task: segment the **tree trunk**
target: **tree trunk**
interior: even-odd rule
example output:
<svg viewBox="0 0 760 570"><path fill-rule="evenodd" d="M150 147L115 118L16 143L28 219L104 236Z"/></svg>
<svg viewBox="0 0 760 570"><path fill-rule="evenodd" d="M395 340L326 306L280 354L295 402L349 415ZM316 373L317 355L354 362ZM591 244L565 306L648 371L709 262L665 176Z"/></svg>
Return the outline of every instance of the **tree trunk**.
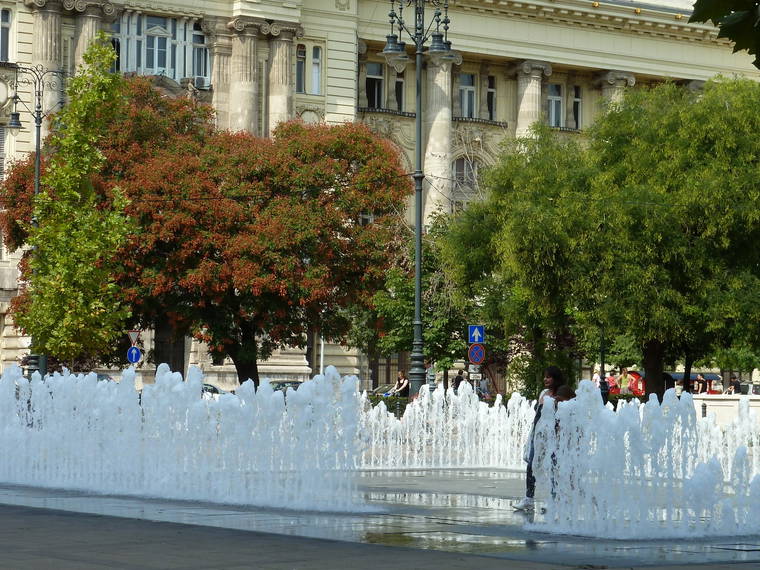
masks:
<svg viewBox="0 0 760 570"><path fill-rule="evenodd" d="M258 352L257 340L254 331L244 327L241 332L241 344L233 347L228 350L228 354L234 365L238 376L239 385L243 383L249 379L253 381L257 389L259 385L259 378L257 358Z"/></svg>
<svg viewBox="0 0 760 570"><path fill-rule="evenodd" d="M687 353L685 356L684 366L683 385L683 391L690 392L692 391L691 378L690 380L691 372L694 360L692 356Z"/></svg>
<svg viewBox="0 0 760 570"><path fill-rule="evenodd" d="M379 354L373 350L369 357L369 365L371 380L371 386L373 389L379 387L380 384L379 379Z"/></svg>
<svg viewBox="0 0 760 570"><path fill-rule="evenodd" d="M664 347L662 342L655 340L651 340L644 343L643 357L646 383L646 394L647 398L652 393L656 394L661 402L664 394L664 378L663 374L664 360Z"/></svg>
<svg viewBox="0 0 760 570"><path fill-rule="evenodd" d="M449 382L449 371L447 367L443 372L443 381L444 391L448 390Z"/></svg>
<svg viewBox="0 0 760 570"><path fill-rule="evenodd" d="M188 339L184 334L175 330L167 317L156 319L154 330L154 358L156 365L163 363L167 363L173 371L182 373L183 377L186 377L187 368L189 354Z"/></svg>

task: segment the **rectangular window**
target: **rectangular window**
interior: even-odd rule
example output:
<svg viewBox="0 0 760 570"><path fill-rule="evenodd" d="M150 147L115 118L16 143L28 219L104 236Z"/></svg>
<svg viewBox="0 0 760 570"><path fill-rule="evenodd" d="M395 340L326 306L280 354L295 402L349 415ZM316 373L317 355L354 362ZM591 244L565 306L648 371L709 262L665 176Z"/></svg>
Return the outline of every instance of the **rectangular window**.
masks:
<svg viewBox="0 0 760 570"><path fill-rule="evenodd" d="M315 46L312 49L312 78L311 93L317 95L321 94L321 47Z"/></svg>
<svg viewBox="0 0 760 570"><path fill-rule="evenodd" d="M475 75L463 73L459 75L460 114L461 117L474 118L476 117L476 107L475 103L476 99L475 80Z"/></svg>
<svg viewBox="0 0 760 570"><path fill-rule="evenodd" d="M162 74L177 81L187 77L194 78L196 87L207 87L210 79L210 59L208 47L200 23L186 18L173 18L134 13L122 15L121 19L112 26L112 43L119 56L117 70L124 72L135 72L149 74Z"/></svg>
<svg viewBox="0 0 760 570"><path fill-rule="evenodd" d="M369 62L366 65L366 91L369 108L378 109L383 108L383 64L379 63Z"/></svg>
<svg viewBox="0 0 760 570"><path fill-rule="evenodd" d="M208 86L210 79L209 50L206 44L205 37L203 33L199 22L193 23L192 40L192 74L196 79L196 87L202 87L198 84L202 82L204 87Z"/></svg>
<svg viewBox="0 0 760 570"><path fill-rule="evenodd" d="M11 19L11 11L8 9L2 9L0 12L0 61L10 61L10 41Z"/></svg>
<svg viewBox="0 0 760 570"><path fill-rule="evenodd" d="M562 110L562 86L558 84L549 84L548 89L548 110L547 114L549 127L562 127L564 124Z"/></svg>
<svg viewBox="0 0 760 570"><path fill-rule="evenodd" d="M488 117L489 120L494 121L496 120L496 83L495 76L488 76L488 87L486 101L487 105Z"/></svg>
<svg viewBox="0 0 760 570"><path fill-rule="evenodd" d="M306 46L302 44L298 44L296 52L296 93L305 93L306 90L305 85L306 59Z"/></svg>
<svg viewBox="0 0 760 570"><path fill-rule="evenodd" d="M394 93L395 99L396 110L403 113L404 107L405 78L404 72L399 72L396 76Z"/></svg>
<svg viewBox="0 0 760 570"><path fill-rule="evenodd" d="M573 115L576 129L581 129L582 123L582 112L581 114L582 106L582 90L580 86L574 86L573 111Z"/></svg>

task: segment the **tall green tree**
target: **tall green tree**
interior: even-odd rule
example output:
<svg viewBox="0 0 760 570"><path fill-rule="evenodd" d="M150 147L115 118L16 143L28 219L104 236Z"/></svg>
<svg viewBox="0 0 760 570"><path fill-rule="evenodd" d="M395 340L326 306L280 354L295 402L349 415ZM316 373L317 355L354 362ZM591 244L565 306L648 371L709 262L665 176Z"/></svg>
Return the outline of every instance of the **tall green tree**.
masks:
<svg viewBox="0 0 760 570"><path fill-rule="evenodd" d="M448 216L439 215L433 219L423 241L422 308L424 352L425 358L435 363L437 369L445 371L451 368L456 360L465 359L467 346L465 335L467 323L467 307L455 299L452 281L441 264L441 238L448 230ZM380 351L386 355L411 349L413 337L414 294L414 265L412 236L410 231L407 247L403 248L395 264L387 272L384 286L373 296L373 305L381 324L380 336L377 343Z"/></svg>
<svg viewBox="0 0 760 570"><path fill-rule="evenodd" d="M759 252L751 244L760 238L757 181L760 116L755 109L760 96L760 88L754 81L710 81L701 94L670 84L630 91L620 105L612 107L591 130L587 158L593 174L587 196L587 211L601 223L598 231L581 234L587 245L579 250L581 257L601 259L601 277L592 285L577 288L578 303L586 316L620 324L638 340L642 350L649 390L661 393L663 360L668 352L678 347L694 361L717 343L728 343L736 320L756 320L746 300L759 292Z"/></svg>
<svg viewBox="0 0 760 570"><path fill-rule="evenodd" d="M473 206L455 221L444 246L447 264L464 295L478 300L478 311L492 330L504 332L502 347L512 364L510 375L519 377L527 393L535 393L542 384L544 368L550 364L560 364L569 374L574 344L571 315L568 310L573 276L583 273L574 252L573 234L581 222L581 205L574 199L566 200L587 183L587 172L582 159L583 149L572 141L559 139L548 129L538 127L534 137L506 143L500 160L484 178L489 197L485 203ZM568 210L560 214L557 203Z"/></svg>
<svg viewBox="0 0 760 570"><path fill-rule="evenodd" d="M119 96L120 77L109 72L115 56L111 46L101 36L84 55L84 63L67 87L68 103L55 119L64 128L57 128L48 142L54 151L41 180L40 194L33 198L33 215L37 223L23 223L29 246L22 269L22 284L20 295L13 300L13 314L16 324L33 339L32 350L49 354L65 361L108 349L120 332L130 310L121 297L114 275L117 262L111 254L125 242L131 226L123 212L127 202L123 192L116 186L109 186L107 200L96 191L92 178L103 166L105 158L98 146Z"/></svg>
<svg viewBox="0 0 760 570"><path fill-rule="evenodd" d="M573 336L590 340L602 325L608 338L623 335L641 351L649 392L662 393L664 360L675 356L693 362L740 338L757 340L757 312L760 295L760 251L755 245L760 239L760 192L757 188L760 115L756 110L760 87L755 81L710 81L699 95L672 84L629 91L622 102L611 107L588 132L586 146L561 141L541 127L533 138L515 142L502 157L487 179L489 198L486 206L496 227L493 233L494 279L499 279L505 290L500 312L505 323L515 324L508 331L533 341L532 361L542 362L541 346L535 341L547 337L557 348L570 347Z"/></svg>

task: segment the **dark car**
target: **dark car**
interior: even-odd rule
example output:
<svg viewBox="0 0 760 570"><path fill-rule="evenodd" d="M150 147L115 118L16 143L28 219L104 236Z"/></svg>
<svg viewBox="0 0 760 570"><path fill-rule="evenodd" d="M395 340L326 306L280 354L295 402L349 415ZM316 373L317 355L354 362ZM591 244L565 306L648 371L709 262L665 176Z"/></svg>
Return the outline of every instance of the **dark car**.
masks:
<svg viewBox="0 0 760 570"><path fill-rule="evenodd" d="M279 391L287 392L287 388L292 388L296 391L303 381L295 380L276 380L268 382L274 390Z"/></svg>
<svg viewBox="0 0 760 570"><path fill-rule="evenodd" d="M230 393L211 384L204 383L202 386L202 393L201 395L203 399L212 400L218 400L221 395Z"/></svg>

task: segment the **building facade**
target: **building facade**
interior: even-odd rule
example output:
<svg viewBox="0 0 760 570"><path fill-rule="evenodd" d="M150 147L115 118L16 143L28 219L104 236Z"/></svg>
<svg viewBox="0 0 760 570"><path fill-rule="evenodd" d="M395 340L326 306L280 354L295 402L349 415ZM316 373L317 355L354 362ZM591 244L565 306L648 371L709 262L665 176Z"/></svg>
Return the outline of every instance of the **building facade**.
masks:
<svg viewBox="0 0 760 570"><path fill-rule="evenodd" d="M111 34L119 72L156 76L170 93L207 100L216 109L218 126L267 137L279 122L297 117L307 122L363 121L398 145L411 173L414 147L415 67L391 68L381 54L389 29L386 0L0 0L0 60L74 73L90 40L102 29ZM452 62L426 57L422 83L425 190L424 213L457 211L479 197L478 171L496 160L501 140L526 134L535 121L544 121L568 136L579 136L601 111L603 100L619 98L625 89L670 80L694 86L718 74L760 77L747 54L735 54L712 26L687 23L693 0L607 1L565 0L451 0L449 38L457 55ZM391 368L404 365L403 359L372 364L364 355L312 339L308 351L284 350L261 366L262 375L305 377L322 362L369 378L370 366L377 381L391 380ZM7 307L17 288L17 256L1 250L0 262L0 366L16 363L28 350L29 340L15 331ZM13 137L6 126L11 108L9 94L0 93L0 164L34 149L34 130L26 127ZM193 344L189 363L198 364L222 385L235 381L231 365L213 365L202 347ZM46 90L44 109L54 109L61 97L55 86ZM18 94L29 106L32 95L20 85ZM9 72L0 70L0 81L10 82ZM21 113L28 126L32 117Z"/></svg>

